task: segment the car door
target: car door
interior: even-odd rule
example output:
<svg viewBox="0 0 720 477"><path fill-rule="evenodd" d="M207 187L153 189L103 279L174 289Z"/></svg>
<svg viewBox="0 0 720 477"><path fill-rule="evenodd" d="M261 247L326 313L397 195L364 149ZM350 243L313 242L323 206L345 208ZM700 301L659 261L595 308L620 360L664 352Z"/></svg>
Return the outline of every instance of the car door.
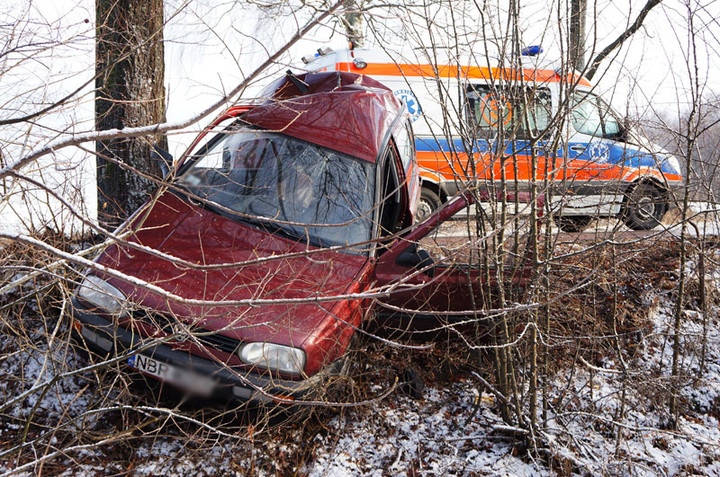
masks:
<svg viewBox="0 0 720 477"><path fill-rule="evenodd" d="M448 219L473 203L472 194L466 193L457 196L413 229L395 240L377 260L375 265L374 278L379 291L385 295L378 299L380 307L377 314L381 316L413 315L414 321L413 328L420 329L437 322L438 317L463 320L478 311L492 306L493 293L500 281L504 284L521 285L528 281L532 262L525 257L519 257L515 264L504 266L499 270L489 263L483 263L482 256L466 262L460 257L442 253L442 244L432 240L435 233ZM429 245L436 250L429 251L423 248Z"/></svg>

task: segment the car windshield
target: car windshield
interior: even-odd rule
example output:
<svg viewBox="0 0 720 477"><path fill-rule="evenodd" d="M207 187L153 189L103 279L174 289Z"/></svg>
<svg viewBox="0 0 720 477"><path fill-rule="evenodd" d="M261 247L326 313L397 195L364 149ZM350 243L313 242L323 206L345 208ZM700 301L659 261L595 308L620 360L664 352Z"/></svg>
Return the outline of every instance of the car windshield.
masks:
<svg viewBox="0 0 720 477"><path fill-rule="evenodd" d="M302 140L282 135L245 128L234 125L216 136L196 152L182 168L178 183L185 189L202 200L201 205L230 218L260 226L268 230L318 246L351 245L369 241L372 229L372 206L374 202L375 165ZM370 246L366 244L346 249L351 253L366 253Z"/></svg>

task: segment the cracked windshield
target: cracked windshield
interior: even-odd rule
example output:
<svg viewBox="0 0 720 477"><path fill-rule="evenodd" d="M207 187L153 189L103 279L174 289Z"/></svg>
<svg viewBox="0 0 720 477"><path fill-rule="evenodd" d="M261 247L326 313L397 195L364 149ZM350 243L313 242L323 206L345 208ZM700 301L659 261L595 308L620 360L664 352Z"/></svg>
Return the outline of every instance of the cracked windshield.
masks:
<svg viewBox="0 0 720 477"><path fill-rule="evenodd" d="M347 250L352 253L365 253L369 246L361 243L369 241L372 228L372 206L374 199L375 168L372 164L311 143L279 134L263 132L235 125L225 132L216 136L194 154L190 162L181 169L179 183L200 201L202 206L234 220L243 221L316 246L326 246L360 244Z"/></svg>

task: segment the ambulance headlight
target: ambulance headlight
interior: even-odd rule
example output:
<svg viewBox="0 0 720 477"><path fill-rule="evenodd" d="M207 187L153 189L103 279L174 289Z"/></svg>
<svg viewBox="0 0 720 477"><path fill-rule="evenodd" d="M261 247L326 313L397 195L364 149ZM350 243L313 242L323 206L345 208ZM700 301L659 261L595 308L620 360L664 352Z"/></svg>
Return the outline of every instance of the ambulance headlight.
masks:
<svg viewBox="0 0 720 477"><path fill-rule="evenodd" d="M126 297L122 292L104 280L94 275L89 275L83 281L77 292L78 297L100 309L108 313L123 316L127 316L126 303Z"/></svg>
<svg viewBox="0 0 720 477"><path fill-rule="evenodd" d="M306 360L305 352L301 349L272 343L262 342L253 342L245 344L241 347L238 354L241 360L246 364L284 373L295 374L301 374L304 369Z"/></svg>

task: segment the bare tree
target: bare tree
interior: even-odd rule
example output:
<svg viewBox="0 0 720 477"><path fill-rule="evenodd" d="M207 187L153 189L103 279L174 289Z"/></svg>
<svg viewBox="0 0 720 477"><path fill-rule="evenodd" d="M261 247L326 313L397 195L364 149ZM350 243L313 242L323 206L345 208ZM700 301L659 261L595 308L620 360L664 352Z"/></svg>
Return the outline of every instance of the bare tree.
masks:
<svg viewBox="0 0 720 477"><path fill-rule="evenodd" d="M102 0L97 2L96 77L96 126L98 130L121 130L127 127L145 126L164 122L165 116L163 21L163 1L139 2L128 0ZM153 142L167 150L167 142L163 135L158 133L152 136L133 138L122 138L96 142L97 154L98 208L100 221L108 227L116 226L147 200L154 186L152 181L132 171L137 170L154 177L162 177L160 163L150 160Z"/></svg>
<svg viewBox="0 0 720 477"><path fill-rule="evenodd" d="M365 43L364 25L363 18L364 2L361 0L349 0L345 2L344 11L342 18L342 22L345 29L348 40L350 42L357 48L362 48Z"/></svg>
<svg viewBox="0 0 720 477"><path fill-rule="evenodd" d="M648 0L636 18L628 28L624 31L614 40L596 55L591 61L585 74L591 80L595 75L602 62L606 60L616 49L621 47L627 40L641 28L647 16L651 10L662 2L662 0Z"/></svg>
<svg viewBox="0 0 720 477"><path fill-rule="evenodd" d="M619 48L641 28L649 12L663 1L661 0L648 0L632 23L612 41L595 55L596 40L591 42L592 48L590 52L587 51L588 46L586 25L588 16L588 0L570 0L568 34L568 60L575 70L582 72L588 79L592 79L603 62L608 59L613 52ZM590 62L586 64L586 53L594 55ZM602 19L602 13L597 12L595 19ZM596 31L592 37L597 38ZM594 21L593 29L597 28Z"/></svg>
<svg viewBox="0 0 720 477"><path fill-rule="evenodd" d="M568 53L570 62L576 70L581 71L585 68L586 33L587 7L587 0L571 0L570 9L569 36L569 51Z"/></svg>

